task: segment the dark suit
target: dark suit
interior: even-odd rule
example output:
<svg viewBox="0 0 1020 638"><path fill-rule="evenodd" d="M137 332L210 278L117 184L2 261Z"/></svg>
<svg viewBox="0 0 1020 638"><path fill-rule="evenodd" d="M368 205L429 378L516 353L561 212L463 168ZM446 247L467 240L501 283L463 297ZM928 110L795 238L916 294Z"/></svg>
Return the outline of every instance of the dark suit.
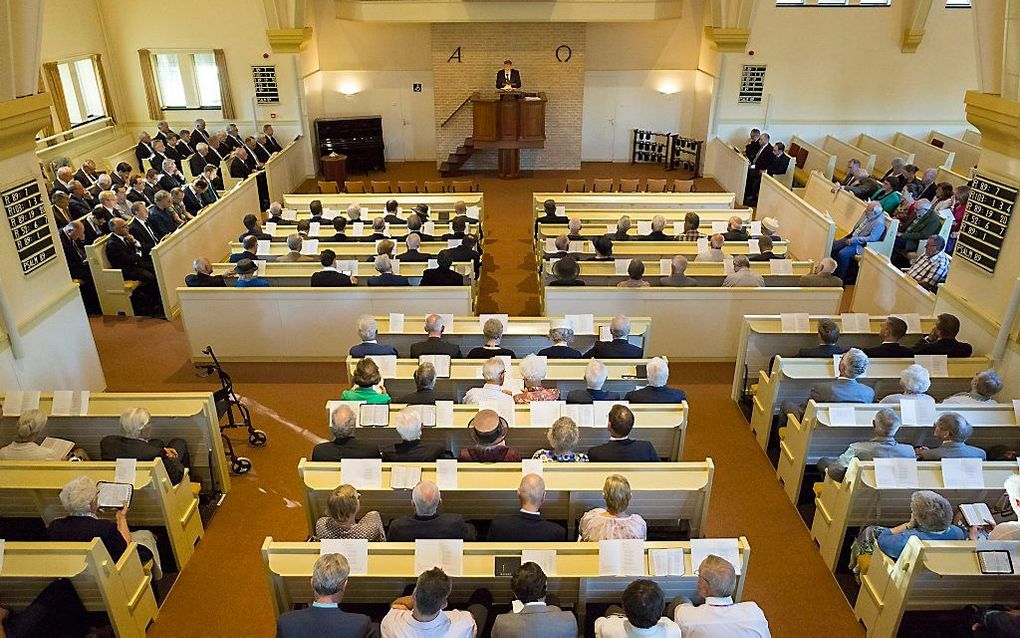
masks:
<svg viewBox="0 0 1020 638"><path fill-rule="evenodd" d="M672 241L672 237L667 235L662 231L653 231L645 236L639 237L639 240L646 241Z"/></svg>
<svg viewBox="0 0 1020 638"><path fill-rule="evenodd" d="M395 397L392 401L394 403L412 405L434 405L438 399L434 390L418 390L413 393L399 397Z"/></svg>
<svg viewBox="0 0 1020 638"><path fill-rule="evenodd" d="M377 445L359 440L354 437L343 437L332 441L318 444L312 450L311 461L339 461L345 458L362 459L379 458L380 453Z"/></svg>
<svg viewBox="0 0 1020 638"><path fill-rule="evenodd" d="M211 152L203 156L196 152L189 158L189 166L192 176L195 177L201 176L204 170L206 165L217 165L215 158L211 156Z"/></svg>
<svg viewBox="0 0 1020 638"><path fill-rule="evenodd" d="M78 181L87 189L93 186L97 182L98 174L93 176L86 172L83 167L77 170L74 174L74 179Z"/></svg>
<svg viewBox="0 0 1020 638"><path fill-rule="evenodd" d="M71 184L66 185L62 184L59 180L55 180L52 184L52 188L53 192L60 191L70 194L71 192ZM73 176L72 179L73 182Z"/></svg>
<svg viewBox="0 0 1020 638"><path fill-rule="evenodd" d="M253 172L252 168L243 161L236 157L231 162L229 172L231 177L242 179L247 178Z"/></svg>
<svg viewBox="0 0 1020 638"><path fill-rule="evenodd" d="M433 258L432 255L420 252L419 250L407 250L407 251L397 256L397 260L403 262L427 262L428 260Z"/></svg>
<svg viewBox="0 0 1020 638"><path fill-rule="evenodd" d="M782 175L787 172L791 158L785 152L782 155L776 156L773 152L771 161L767 171L769 175Z"/></svg>
<svg viewBox="0 0 1020 638"><path fill-rule="evenodd" d="M680 403L686 400L686 396L684 391L666 386L657 387L653 386L646 386L646 387L630 391L624 397L628 402L638 404L669 403L667 404Z"/></svg>
<svg viewBox="0 0 1020 638"><path fill-rule="evenodd" d="M101 314L101 310L94 281L88 264L83 242L71 239L63 230L58 230L57 234L59 235L71 278L79 281L79 288L87 314Z"/></svg>
<svg viewBox="0 0 1020 638"><path fill-rule="evenodd" d="M144 259L149 259L151 251L155 246L159 238L156 233L147 222L143 224L139 218L134 218L129 225L129 231L139 244Z"/></svg>
<svg viewBox="0 0 1020 638"><path fill-rule="evenodd" d="M132 188L127 191L126 195L126 199L130 202L134 203L139 202L144 202L147 206L151 206L154 203L151 196L148 195L144 190L140 192Z"/></svg>
<svg viewBox="0 0 1020 638"><path fill-rule="evenodd" d="M448 355L452 358L461 358L462 354L458 345L445 341L439 337L429 337L424 341L410 345L410 354L411 358L417 358L422 355L431 354L443 354Z"/></svg>
<svg viewBox="0 0 1020 638"><path fill-rule="evenodd" d="M72 218L77 219L89 213L94 206L92 202L82 197L71 195L69 199L69 210Z"/></svg>
<svg viewBox="0 0 1020 638"><path fill-rule="evenodd" d="M413 441L403 441L382 449L382 457L384 462L433 462L439 459L452 459L453 455L441 444L435 443L424 443L420 439Z"/></svg>
<svg viewBox="0 0 1020 638"><path fill-rule="evenodd" d="M409 542L419 539L456 539L473 540L476 535L474 528L466 523L462 515L449 513L438 513L430 517L409 516L397 518L391 522L387 535L387 540L394 542Z"/></svg>
<svg viewBox="0 0 1020 638"><path fill-rule="evenodd" d="M655 462L659 461L658 455L650 442L641 440L627 439L613 441L591 448L588 452L589 461L594 462Z"/></svg>
<svg viewBox="0 0 1020 638"><path fill-rule="evenodd" d="M568 393L566 399L566 404L591 404L595 401L608 401L619 400L620 397L618 393L601 390L588 389L587 388L573 390Z"/></svg>
<svg viewBox="0 0 1020 638"><path fill-rule="evenodd" d="M190 144L183 140L179 140L175 146L175 150L178 156L183 160L190 158L190 156L194 154L194 151Z"/></svg>
<svg viewBox="0 0 1020 638"><path fill-rule="evenodd" d="M47 537L50 541L59 542L90 542L96 537L102 542L114 562L118 562L127 549L127 543L116 527L116 523L107 519L93 518L89 516L68 516L53 520L47 527ZM138 546L139 559L144 563L152 559L152 554L146 547Z"/></svg>
<svg viewBox="0 0 1020 638"><path fill-rule="evenodd" d="M349 276L343 273L333 270L322 270L311 275L310 283L311 287L350 287L354 285Z"/></svg>
<svg viewBox="0 0 1020 638"><path fill-rule="evenodd" d="M404 276L391 273L380 273L382 274L367 278L367 285L370 287L386 287L411 286L409 279Z"/></svg>
<svg viewBox="0 0 1020 638"><path fill-rule="evenodd" d="M608 358L629 359L639 359L644 356L640 347L629 343L626 338L619 338L609 342L597 341L590 350L584 354L584 358L589 358L604 359Z"/></svg>
<svg viewBox="0 0 1020 638"><path fill-rule="evenodd" d="M801 348L794 357L801 358L830 358L834 355L843 354L849 349L835 344L820 344L809 348Z"/></svg>
<svg viewBox="0 0 1020 638"><path fill-rule="evenodd" d="M134 458L140 461L154 461L157 457L161 459L173 484L180 483L184 475L184 470L190 466L190 458L186 443L183 439L175 438L166 443L158 439L143 440L130 438L118 435L109 435L102 438L100 442L101 459L105 461L114 461L119 458ZM165 451L167 447L177 450L177 458L170 458Z"/></svg>
<svg viewBox="0 0 1020 638"><path fill-rule="evenodd" d="M272 153L279 152L283 150L282 145L276 140L274 136L268 136L267 134L265 147Z"/></svg>
<svg viewBox="0 0 1020 638"><path fill-rule="evenodd" d="M161 154L154 151L153 155L149 158L149 162L152 169L162 172L163 168L163 162L165 159L169 159L165 154Z"/></svg>
<svg viewBox="0 0 1020 638"><path fill-rule="evenodd" d="M451 269L438 267L424 270L419 286L460 286L464 285L464 277L459 273Z"/></svg>
<svg viewBox="0 0 1020 638"><path fill-rule="evenodd" d="M753 255L749 257L749 261L754 262L765 262L773 260L780 260L785 259L785 256L776 254L772 251L766 251L759 254Z"/></svg>
<svg viewBox="0 0 1020 638"><path fill-rule="evenodd" d="M258 162L263 164L269 160L272 154L264 147L258 144L257 144L252 150Z"/></svg>
<svg viewBox="0 0 1020 638"><path fill-rule="evenodd" d="M397 356L398 353L395 347L388 345L376 343L370 343L362 342L350 348L350 356L357 358L361 358L372 355L389 356Z"/></svg>
<svg viewBox="0 0 1020 638"><path fill-rule="evenodd" d="M148 224L158 239L162 238L176 230L176 225L170 214L169 209L161 209L155 204L149 207L149 215Z"/></svg>
<svg viewBox="0 0 1020 638"><path fill-rule="evenodd" d="M560 346L554 345L541 350L536 354L552 359L579 359L584 357L579 351L567 346Z"/></svg>
<svg viewBox="0 0 1020 638"><path fill-rule="evenodd" d="M753 159L757 154L761 147L761 143L759 138L759 140L754 140L745 145L744 155L749 161Z"/></svg>
<svg viewBox="0 0 1020 638"><path fill-rule="evenodd" d="M186 276L184 284L188 287L225 287L226 284L222 275L209 275L202 273L194 273Z"/></svg>
<svg viewBox="0 0 1020 638"><path fill-rule="evenodd" d="M254 261L258 259L257 255L246 250L240 253L232 254L230 255L229 260L230 263L236 263L245 258L250 259Z"/></svg>
<svg viewBox="0 0 1020 638"><path fill-rule="evenodd" d="M445 249L452 262L472 262L474 266L474 271L477 277L480 267L480 254L474 250L461 245L451 249Z"/></svg>
<svg viewBox="0 0 1020 638"><path fill-rule="evenodd" d="M183 176L179 173L171 175L165 173L160 176L158 182L159 188L169 193L175 188L182 187L187 183Z"/></svg>
<svg viewBox="0 0 1020 638"><path fill-rule="evenodd" d="M970 344L958 341L955 338L949 339L944 338L932 343L923 338L914 348L913 353L924 355L946 355L950 358L966 358L972 356L973 349Z"/></svg>
<svg viewBox="0 0 1020 638"><path fill-rule="evenodd" d="M543 519L540 513L528 513L520 511L511 516L500 517L493 520L490 526L487 539L488 542L566 542L566 528L556 523Z"/></svg>
<svg viewBox="0 0 1020 638"><path fill-rule="evenodd" d="M242 146L243 146L243 139L239 136L228 134L224 142L231 152L232 151Z"/></svg>
<svg viewBox="0 0 1020 638"><path fill-rule="evenodd" d="M306 608L281 614L278 618L276 636L280 638L301 638L312 636L319 638L360 638L374 634L370 617L365 615L346 612L339 608L310 606Z"/></svg>
<svg viewBox="0 0 1020 638"><path fill-rule="evenodd" d="M192 149L196 148L199 143L208 143L209 139L208 134L201 130L197 128L192 130L190 138L190 144Z"/></svg>
<svg viewBox="0 0 1020 638"><path fill-rule="evenodd" d="M198 214L205 205L196 193L195 193L190 186L183 189L184 196L183 203L188 213L193 214Z"/></svg>
<svg viewBox="0 0 1020 638"><path fill-rule="evenodd" d="M516 69L511 69L509 78L506 77L505 70L500 69L497 73L495 81L495 89L501 89L508 84L515 89L520 89L522 85L519 71Z"/></svg>
<svg viewBox="0 0 1020 638"><path fill-rule="evenodd" d="M138 164L139 170L144 173L144 162L154 153L150 145L140 141L136 146L135 150L135 154Z"/></svg>
<svg viewBox="0 0 1020 638"><path fill-rule="evenodd" d="M897 342L888 342L873 347L861 349L870 358L912 358L914 355L914 351L907 347Z"/></svg>

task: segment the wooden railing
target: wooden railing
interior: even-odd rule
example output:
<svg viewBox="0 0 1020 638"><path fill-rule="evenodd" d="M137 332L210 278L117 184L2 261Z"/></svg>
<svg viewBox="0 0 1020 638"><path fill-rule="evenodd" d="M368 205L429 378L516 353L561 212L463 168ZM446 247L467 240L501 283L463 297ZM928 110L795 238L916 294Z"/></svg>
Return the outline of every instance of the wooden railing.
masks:
<svg viewBox="0 0 1020 638"><path fill-rule="evenodd" d="M441 128L447 124L460 110L466 106L475 94L473 93L465 98L457 107L440 125Z"/></svg>

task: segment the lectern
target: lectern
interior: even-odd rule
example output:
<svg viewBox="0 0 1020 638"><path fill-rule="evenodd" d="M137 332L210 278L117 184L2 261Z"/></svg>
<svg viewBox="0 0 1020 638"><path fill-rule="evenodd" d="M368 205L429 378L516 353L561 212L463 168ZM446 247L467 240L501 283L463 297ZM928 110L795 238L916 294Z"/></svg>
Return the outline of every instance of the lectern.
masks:
<svg viewBox="0 0 1020 638"><path fill-rule="evenodd" d="M498 173L501 178L517 179L520 172L520 148L544 148L545 134L545 107L547 100L544 93L532 93L515 91L475 92L471 99L473 111L473 129L472 142L476 148L494 148L498 150Z"/></svg>

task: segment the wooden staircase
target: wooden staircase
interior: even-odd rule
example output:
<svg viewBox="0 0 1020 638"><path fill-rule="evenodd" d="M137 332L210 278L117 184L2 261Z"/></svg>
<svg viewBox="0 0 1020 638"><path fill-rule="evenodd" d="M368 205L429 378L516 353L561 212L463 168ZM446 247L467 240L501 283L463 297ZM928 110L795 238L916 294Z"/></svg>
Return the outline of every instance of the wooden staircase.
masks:
<svg viewBox="0 0 1020 638"><path fill-rule="evenodd" d="M447 160L442 163L439 171L441 176L446 177L451 177L456 175L459 168L466 163L476 150L471 137L466 137L463 144L457 148L454 152L449 154Z"/></svg>

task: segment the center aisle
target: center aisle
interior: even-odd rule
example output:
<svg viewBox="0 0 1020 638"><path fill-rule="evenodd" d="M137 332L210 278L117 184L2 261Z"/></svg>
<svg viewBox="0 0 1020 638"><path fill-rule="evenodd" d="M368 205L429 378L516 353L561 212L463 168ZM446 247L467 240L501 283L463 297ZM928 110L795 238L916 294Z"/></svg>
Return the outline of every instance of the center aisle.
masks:
<svg viewBox="0 0 1020 638"><path fill-rule="evenodd" d="M716 473L707 526L709 536L747 535L752 549L750 571L743 596L764 608L774 636L864 635L843 595L823 563L798 514L786 498L767 459L756 444L741 413L729 398L731 364L672 364L671 384L686 389L692 409L684 459L714 458ZM232 491L215 514L189 565L177 580L149 636L268 636L274 633L275 623L259 549L266 535L282 540L303 540L307 534L296 462L311 451L311 443L302 435L270 419L256 415L256 426L266 431L270 441L264 449L249 448L242 429L230 433L240 454L250 457L255 467L247 476L232 478ZM536 264L530 236L532 191L561 190L567 174L559 171L509 183L495 178L479 178L486 201L486 253L480 287L479 311L526 315L538 314ZM162 391L215 390L216 382L194 376L180 320L95 319L91 322L110 391ZM323 405L349 384L342 364L227 364L237 391L323 438L328 434ZM650 166L587 164L577 177L661 176L661 171ZM385 179L435 179L434 165L421 163L393 166ZM413 202L414 196L397 196L404 202Z"/></svg>

